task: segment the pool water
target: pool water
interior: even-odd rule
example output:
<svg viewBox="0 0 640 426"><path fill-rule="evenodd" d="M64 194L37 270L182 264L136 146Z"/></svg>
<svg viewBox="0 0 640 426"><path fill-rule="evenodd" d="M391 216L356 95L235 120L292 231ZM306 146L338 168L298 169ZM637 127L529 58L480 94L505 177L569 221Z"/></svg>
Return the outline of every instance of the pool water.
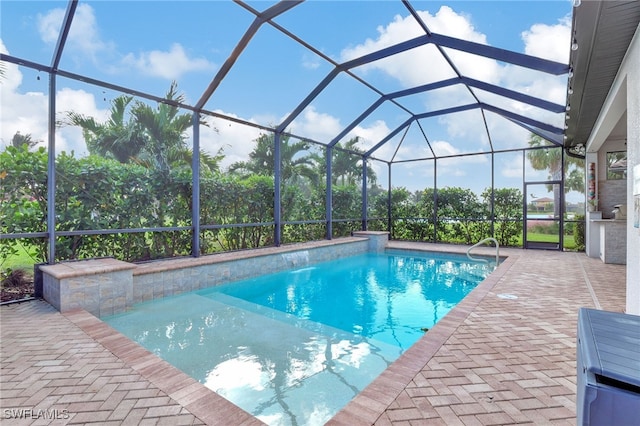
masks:
<svg viewBox="0 0 640 426"><path fill-rule="evenodd" d="M365 254L255 278L140 304L131 311L102 319L114 328L268 424L281 425L321 425L332 417L485 278L492 269L483 263L470 262L465 256L422 253L388 252L380 254Z"/></svg>

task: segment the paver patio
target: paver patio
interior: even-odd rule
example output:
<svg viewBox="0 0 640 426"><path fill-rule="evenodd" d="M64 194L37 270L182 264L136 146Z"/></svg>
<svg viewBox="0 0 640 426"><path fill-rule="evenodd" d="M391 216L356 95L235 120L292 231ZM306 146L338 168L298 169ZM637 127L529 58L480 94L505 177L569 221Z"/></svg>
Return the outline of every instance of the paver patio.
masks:
<svg viewBox="0 0 640 426"><path fill-rule="evenodd" d="M577 313L580 306L622 312L625 305L625 265L608 265L579 253L507 249L500 252L509 256L506 262L397 361L331 420L332 424L418 425L575 424L576 366L575 362ZM2 424L218 424L225 425L262 423L115 331L83 310L60 314L44 301L38 300L0 307L1 349L0 403ZM465 247L391 242L392 247L464 251ZM493 250L484 248L479 251L490 254Z"/></svg>

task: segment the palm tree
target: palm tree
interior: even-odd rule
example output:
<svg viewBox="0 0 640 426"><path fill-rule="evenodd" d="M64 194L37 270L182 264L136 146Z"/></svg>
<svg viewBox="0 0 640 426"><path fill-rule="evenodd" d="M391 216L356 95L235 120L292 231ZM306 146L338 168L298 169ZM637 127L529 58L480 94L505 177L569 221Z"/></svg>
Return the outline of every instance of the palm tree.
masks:
<svg viewBox="0 0 640 426"><path fill-rule="evenodd" d="M131 111L131 115L143 130L145 141L139 156L139 162L146 163L164 171L169 171L172 163L183 161L191 156L187 155L186 132L192 125L192 115L188 113L179 114L179 108L173 104L160 102L155 109L145 103L137 101ZM176 82L174 80L165 96L165 100L183 103L185 99L183 94L178 94Z"/></svg>
<svg viewBox="0 0 640 426"><path fill-rule="evenodd" d="M335 145L337 149L333 149L332 158L332 183L337 184L339 180L341 185L354 185L362 181L362 157L358 155L365 152L357 146L359 138L355 137L345 142L343 146L339 143ZM377 177L370 165L367 165L367 176L369 181L373 184L375 184Z"/></svg>
<svg viewBox="0 0 640 426"><path fill-rule="evenodd" d="M89 153L115 159L122 163L130 162L138 157L145 145L145 136L143 130L137 122L127 115L127 109L133 100L132 96L121 95L112 100L109 117L105 123L96 122L95 118L71 111L66 112L66 120L58 123L64 125L73 125L81 128Z"/></svg>
<svg viewBox="0 0 640 426"><path fill-rule="evenodd" d="M549 145L544 139L537 135L531 134L528 142L530 147L539 149L532 149L527 151L526 156L534 170L549 170L548 180L560 181L564 170L562 162L562 148ZM584 192L584 172L580 173L576 167L569 174L569 179L565 180L565 192L573 191ZM558 217L560 214L560 194L558 185L553 185L554 197L554 216ZM580 160L567 156L565 158L565 167L568 169L571 165L580 166ZM549 148L539 148L547 146Z"/></svg>
<svg viewBox="0 0 640 426"><path fill-rule="evenodd" d="M239 174L244 177L247 177L251 175L258 175L271 176L273 173L274 162L273 151L274 139L273 135L262 134L254 140L256 144L254 148L249 155L249 160L245 161L241 161L231 164L228 169L231 173Z"/></svg>
<svg viewBox="0 0 640 426"><path fill-rule="evenodd" d="M70 111L65 114L66 119L58 124L81 127L89 153L115 159L121 163L134 162L150 168L157 168L166 172L173 166L190 166L193 153L186 143L186 131L192 126L192 115L187 113L179 114L179 108L169 103L160 102L155 109L140 101L134 101L132 96L122 95L112 100L108 120L101 124L95 118ZM221 148L215 156L200 152L202 168L213 172L219 171L219 165L224 156ZM169 101L180 103L184 102L184 95L178 93L176 81L172 83L165 97ZM207 126L206 121L202 120L200 124Z"/></svg>
<svg viewBox="0 0 640 426"><path fill-rule="evenodd" d="M33 139L31 134L27 134L23 135L18 131L17 131L12 138L11 144L13 147L20 148L23 146L27 146L27 150L30 149L42 141Z"/></svg>
<svg viewBox="0 0 640 426"><path fill-rule="evenodd" d="M549 170L549 180L560 180L562 171L562 155L561 148L555 146L555 148L538 135L532 134L531 135L528 143L530 148L549 147L546 149L535 149L527 151L527 158L530 162L532 167L536 170Z"/></svg>
<svg viewBox="0 0 640 426"><path fill-rule="evenodd" d="M312 154L301 154L310 149L310 143L304 140L299 140L292 143L289 136L283 136L281 140L281 148L280 152L281 162L281 178L283 183L290 183L301 177L308 179L311 183L316 184L319 178L316 165L316 157ZM249 155L249 160L245 162L239 162L232 164L228 170L246 176L254 174L272 176L274 167L274 134L262 134L255 140L256 146Z"/></svg>

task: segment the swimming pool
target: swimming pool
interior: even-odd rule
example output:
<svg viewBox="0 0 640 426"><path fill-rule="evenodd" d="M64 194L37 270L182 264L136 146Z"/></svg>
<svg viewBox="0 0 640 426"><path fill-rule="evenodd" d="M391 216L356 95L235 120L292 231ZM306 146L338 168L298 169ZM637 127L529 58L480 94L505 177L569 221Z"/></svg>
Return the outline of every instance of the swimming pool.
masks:
<svg viewBox="0 0 640 426"><path fill-rule="evenodd" d="M477 285L493 269L482 263L469 262L465 256L397 251L378 254L369 253L277 273L140 304L129 312L102 319L114 328L268 424L323 424L383 371Z"/></svg>

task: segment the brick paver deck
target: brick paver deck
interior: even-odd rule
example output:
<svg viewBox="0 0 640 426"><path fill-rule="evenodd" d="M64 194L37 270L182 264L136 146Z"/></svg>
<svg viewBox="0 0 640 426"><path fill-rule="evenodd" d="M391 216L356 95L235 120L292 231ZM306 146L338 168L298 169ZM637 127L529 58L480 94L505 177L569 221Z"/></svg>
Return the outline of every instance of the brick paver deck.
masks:
<svg viewBox="0 0 640 426"><path fill-rule="evenodd" d="M625 266L606 265L583 254L511 249L501 251L511 256L505 263L377 379L331 420L335 425L414 425L575 424L576 367L575 363L577 310L582 306L623 312L625 293ZM39 300L0 307L1 348L0 395L0 423L5 424L219 424L223 425L260 424L259 421L129 340L86 312L76 311L62 315L45 302ZM448 251L452 247L421 244L431 249ZM393 243L394 247L418 247L410 243Z"/></svg>

